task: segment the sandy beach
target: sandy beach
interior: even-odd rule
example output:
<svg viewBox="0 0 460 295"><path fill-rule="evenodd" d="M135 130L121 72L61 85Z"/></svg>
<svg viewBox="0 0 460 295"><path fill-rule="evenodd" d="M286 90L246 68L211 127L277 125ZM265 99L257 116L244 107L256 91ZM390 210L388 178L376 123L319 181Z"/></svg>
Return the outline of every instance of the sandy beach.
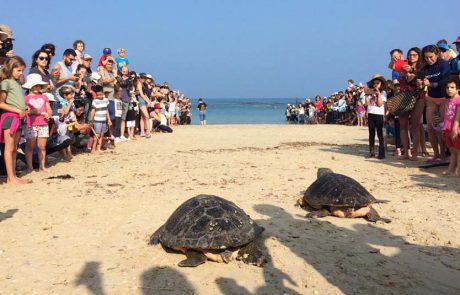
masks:
<svg viewBox="0 0 460 295"><path fill-rule="evenodd" d="M416 166L421 163L400 162L390 155L383 161L366 158L368 129L333 125L302 126L286 125L177 126L173 134L155 134L152 138L118 144L117 149L96 155L81 154L71 163L60 162L50 167L48 175L36 172L28 175L35 183L20 187L8 187L2 179L0 190L0 294L460 294L460 178L440 178L441 167L423 171ZM265 228L264 243L269 261L263 269L236 261L226 264L208 262L196 268L181 268L176 265L185 255L167 253L159 246L147 246L149 237L183 201L202 193L218 195L234 202ZM306 218L306 211L294 205L315 178L318 167L327 167L356 179L376 197L391 202L374 206L381 215L391 219L391 223L368 223L365 219ZM74 179L44 179L69 173Z"/></svg>

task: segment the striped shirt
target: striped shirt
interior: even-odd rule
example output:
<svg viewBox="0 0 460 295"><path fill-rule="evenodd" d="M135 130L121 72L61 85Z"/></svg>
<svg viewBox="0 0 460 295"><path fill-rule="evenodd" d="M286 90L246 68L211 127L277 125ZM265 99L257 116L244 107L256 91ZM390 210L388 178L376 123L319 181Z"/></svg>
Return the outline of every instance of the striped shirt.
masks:
<svg viewBox="0 0 460 295"><path fill-rule="evenodd" d="M94 122L105 123L107 120L107 116L109 101L107 98L99 99L95 98L92 102L92 109L95 109Z"/></svg>

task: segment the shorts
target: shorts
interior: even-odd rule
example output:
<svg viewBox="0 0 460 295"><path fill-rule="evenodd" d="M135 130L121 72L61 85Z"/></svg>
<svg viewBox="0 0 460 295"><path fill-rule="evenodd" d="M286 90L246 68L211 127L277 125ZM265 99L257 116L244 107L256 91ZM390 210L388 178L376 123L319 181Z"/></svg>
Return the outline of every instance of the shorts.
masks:
<svg viewBox="0 0 460 295"><path fill-rule="evenodd" d="M358 119L362 119L363 117L363 113L357 113L357 117Z"/></svg>
<svg viewBox="0 0 460 295"><path fill-rule="evenodd" d="M134 128L136 124L136 121L132 120L134 121L127 121L126 123L126 127L129 128Z"/></svg>
<svg viewBox="0 0 460 295"><path fill-rule="evenodd" d="M24 134L26 139L37 138L37 137L42 138L48 138L49 136L49 129L48 125L44 125L40 126L36 126L26 127L24 131L25 131Z"/></svg>
<svg viewBox="0 0 460 295"><path fill-rule="evenodd" d="M143 107L147 106L147 104L145 100L141 97L139 97L138 104L139 102L139 107Z"/></svg>
<svg viewBox="0 0 460 295"><path fill-rule="evenodd" d="M1 127L1 129L6 130L6 129L10 129L11 126L13 121L13 117L9 117L5 118ZM22 119L21 122L18 128L18 130L22 130L24 124Z"/></svg>
<svg viewBox="0 0 460 295"><path fill-rule="evenodd" d="M95 132L98 134L103 134L107 132L108 131L107 124L106 122L94 122L94 123L93 127Z"/></svg>
<svg viewBox="0 0 460 295"><path fill-rule="evenodd" d="M122 109L121 120L126 121L127 115L129 108L129 102L122 102Z"/></svg>
<svg viewBox="0 0 460 295"><path fill-rule="evenodd" d="M452 130L444 130L443 132L447 147L455 149L460 150L460 135L454 140L453 141L450 135L451 131Z"/></svg>

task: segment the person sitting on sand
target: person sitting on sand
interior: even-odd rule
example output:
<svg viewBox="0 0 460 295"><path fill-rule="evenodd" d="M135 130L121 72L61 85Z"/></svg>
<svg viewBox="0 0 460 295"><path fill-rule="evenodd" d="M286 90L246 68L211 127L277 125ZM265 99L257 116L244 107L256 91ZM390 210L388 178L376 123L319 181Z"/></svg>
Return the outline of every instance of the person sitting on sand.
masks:
<svg viewBox="0 0 460 295"><path fill-rule="evenodd" d="M444 175L460 175L460 135L459 137L460 129L460 98L459 94L460 90L460 78L457 76L450 76L445 81L445 87L446 97L448 100L447 106L445 109L443 125L443 134L448 148L451 154L449 166L447 170L442 173Z"/></svg>
<svg viewBox="0 0 460 295"><path fill-rule="evenodd" d="M167 120L165 115L161 113L161 106L159 103L155 103L154 106L154 111L151 112L150 115L153 120L153 130L163 132L171 133L174 131L168 126L167 125Z"/></svg>

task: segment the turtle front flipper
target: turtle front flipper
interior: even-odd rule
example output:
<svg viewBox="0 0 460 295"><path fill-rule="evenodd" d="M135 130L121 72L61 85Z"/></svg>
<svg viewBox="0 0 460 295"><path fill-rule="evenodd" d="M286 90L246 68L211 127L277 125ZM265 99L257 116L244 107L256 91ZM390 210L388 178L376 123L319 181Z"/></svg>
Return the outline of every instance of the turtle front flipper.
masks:
<svg viewBox="0 0 460 295"><path fill-rule="evenodd" d="M160 235L163 233L164 225L163 225L155 231L151 236L148 244L151 245L156 245L160 243Z"/></svg>
<svg viewBox="0 0 460 295"><path fill-rule="evenodd" d="M195 267L206 262L207 259L205 255L201 252L191 250L187 250L185 254L187 257L187 259L180 261L178 265L180 267Z"/></svg>
<svg viewBox="0 0 460 295"><path fill-rule="evenodd" d="M268 260L263 250L263 240L259 237L250 243L240 248L237 254L237 260L240 260L247 264L262 267L266 264Z"/></svg>
<svg viewBox="0 0 460 295"><path fill-rule="evenodd" d="M382 221L386 223L390 223L391 221L390 219L381 217L375 209L371 207L368 214L365 217L367 221L373 222Z"/></svg>

